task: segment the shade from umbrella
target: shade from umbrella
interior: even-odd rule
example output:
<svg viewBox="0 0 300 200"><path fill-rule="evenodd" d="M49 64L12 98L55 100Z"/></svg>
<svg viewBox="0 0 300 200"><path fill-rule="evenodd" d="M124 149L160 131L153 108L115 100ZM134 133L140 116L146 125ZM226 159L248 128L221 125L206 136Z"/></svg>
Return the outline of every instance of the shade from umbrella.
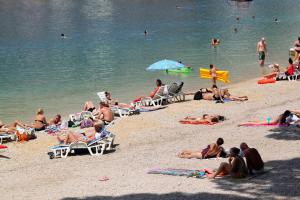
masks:
<svg viewBox="0 0 300 200"><path fill-rule="evenodd" d="M183 64L172 60L168 60L164 59L166 60L162 60L150 65L147 69L149 71L159 70L176 69L183 68L184 66Z"/></svg>

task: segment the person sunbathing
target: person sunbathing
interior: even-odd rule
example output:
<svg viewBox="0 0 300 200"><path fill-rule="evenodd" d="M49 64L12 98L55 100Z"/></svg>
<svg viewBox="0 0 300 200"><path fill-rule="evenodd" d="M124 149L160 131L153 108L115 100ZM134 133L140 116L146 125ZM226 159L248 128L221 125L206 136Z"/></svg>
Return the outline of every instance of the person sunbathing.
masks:
<svg viewBox="0 0 300 200"><path fill-rule="evenodd" d="M229 174L232 178L243 178L247 176L248 170L245 163L244 159L240 156L239 157L240 149L234 147L230 149L230 153L228 163L224 162L222 162L217 170L212 174L207 175L208 177L214 179L216 176L221 175L225 175Z"/></svg>
<svg viewBox="0 0 300 200"><path fill-rule="evenodd" d="M107 136L108 132L102 131L103 129L103 123L96 123L93 128L93 130L86 130L86 132L84 133L78 133L71 131L69 131L65 137L57 136L57 138L59 142L64 144L68 144L76 142L85 142L87 143L91 141L96 139L100 139Z"/></svg>
<svg viewBox="0 0 300 200"><path fill-rule="evenodd" d="M101 121L105 124L107 124L114 120L114 114L111 109L110 109L108 104L105 102L100 102L99 112L100 114L96 119L101 122Z"/></svg>
<svg viewBox="0 0 300 200"><path fill-rule="evenodd" d="M28 125L21 122L17 120L13 125L14 127L19 126L25 129L29 128L33 128L36 131L40 131L45 130L45 129L48 124L48 121L47 123L46 118L44 114L44 110L41 108L40 107L37 111L35 118L34 123L31 124L33 125Z"/></svg>
<svg viewBox="0 0 300 200"><path fill-rule="evenodd" d="M233 101L247 101L249 97L245 96L234 96L230 94L228 89L220 89L215 85L214 84L212 88L201 88L200 90L195 93L186 93L189 94L194 94L194 100L202 100L200 99L209 100L222 101L225 99L227 99Z"/></svg>
<svg viewBox="0 0 300 200"><path fill-rule="evenodd" d="M224 144L224 142L223 138L218 138L216 142L209 145L205 148L200 151L197 151L185 150L176 155L181 158L189 158L187 159L196 158L201 159L212 158L216 157L217 158L225 156L226 154L222 146L220 145Z"/></svg>
<svg viewBox="0 0 300 200"><path fill-rule="evenodd" d="M55 117L49 121L49 125L58 125L56 126L61 125L62 121L61 120L61 116L62 115L58 114L56 115L55 116Z"/></svg>
<svg viewBox="0 0 300 200"><path fill-rule="evenodd" d="M201 117L187 117L183 119L185 120L180 120L181 123L189 123L194 124L192 123L198 124L196 123L203 124L201 123L206 124L214 124L225 120L225 117L224 116L216 115L211 115L205 114Z"/></svg>
<svg viewBox="0 0 300 200"><path fill-rule="evenodd" d="M275 64L269 66L271 69L272 67L272 70L270 74L264 75L264 78L270 79L271 78L277 78L280 73L280 68L279 64L275 63Z"/></svg>
<svg viewBox="0 0 300 200"><path fill-rule="evenodd" d="M105 92L105 95L107 99L107 104L108 102L109 106L116 106L120 108L135 109L135 107L129 104L123 103L121 103L115 99L113 99L111 93L109 92Z"/></svg>
<svg viewBox="0 0 300 200"><path fill-rule="evenodd" d="M299 122L300 120L300 111L294 111L286 110L286 111L277 117L273 120L268 119L267 121L251 121L244 123L239 124L238 126L242 126L263 125L287 125Z"/></svg>
<svg viewBox="0 0 300 200"><path fill-rule="evenodd" d="M162 85L162 81L159 79L157 79L156 82L156 86L154 90L150 93L148 97L152 98L157 94L160 89ZM134 103L141 101L144 97L145 99L145 96L140 96L142 97L139 97L133 100L133 104Z"/></svg>

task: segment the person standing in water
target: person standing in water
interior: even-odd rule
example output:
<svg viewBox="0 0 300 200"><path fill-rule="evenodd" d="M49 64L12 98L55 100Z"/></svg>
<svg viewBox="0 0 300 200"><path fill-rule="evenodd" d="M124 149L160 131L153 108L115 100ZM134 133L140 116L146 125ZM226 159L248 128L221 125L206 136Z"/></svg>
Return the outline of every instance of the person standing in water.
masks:
<svg viewBox="0 0 300 200"><path fill-rule="evenodd" d="M266 45L265 40L264 38L260 38L262 39L258 42L257 47L257 52L259 56L259 58L260 66L264 66L265 57L267 52L267 48Z"/></svg>
<svg viewBox="0 0 300 200"><path fill-rule="evenodd" d="M145 37L148 33L146 28L144 31L144 32Z"/></svg>
<svg viewBox="0 0 300 200"><path fill-rule="evenodd" d="M210 64L210 72L212 79L212 86L216 85L217 76L217 72L215 71L217 71L216 67L212 64Z"/></svg>

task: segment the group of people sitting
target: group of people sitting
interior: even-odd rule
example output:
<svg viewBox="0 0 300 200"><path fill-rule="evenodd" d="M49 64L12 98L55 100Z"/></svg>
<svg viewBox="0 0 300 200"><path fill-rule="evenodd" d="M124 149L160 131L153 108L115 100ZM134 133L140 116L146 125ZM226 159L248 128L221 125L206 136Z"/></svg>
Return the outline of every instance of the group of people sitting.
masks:
<svg viewBox="0 0 300 200"><path fill-rule="evenodd" d="M289 65L288 65L284 71L281 71L279 64L277 63L274 64L269 66L272 70L271 73L268 74L264 76L264 78L271 79L282 80L286 80L287 78L288 77L294 75L294 74L296 70L300 70L299 66L300 60L300 53L296 62L294 62L290 57L288 60Z"/></svg>
<svg viewBox="0 0 300 200"><path fill-rule="evenodd" d="M214 178L219 175L229 175L234 178L245 178L248 174L252 174L255 172L259 172L264 170L264 163L259 153L255 148L251 148L244 142L240 144L240 148L234 147L230 149L229 153L226 152L222 146L224 142L223 138L218 138L216 142L208 145L208 146L200 151L185 150L179 153L177 157L192 159L190 158L205 159L212 158L229 157L228 163L223 161L218 168L213 174L208 175L209 178ZM246 164L243 158L244 156L246 160Z"/></svg>

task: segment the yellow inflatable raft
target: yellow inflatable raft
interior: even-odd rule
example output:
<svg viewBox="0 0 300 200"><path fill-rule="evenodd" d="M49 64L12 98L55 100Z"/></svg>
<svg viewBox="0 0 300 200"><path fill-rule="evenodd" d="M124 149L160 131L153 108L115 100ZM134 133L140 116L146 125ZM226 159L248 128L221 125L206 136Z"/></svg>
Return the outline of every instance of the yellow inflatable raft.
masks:
<svg viewBox="0 0 300 200"><path fill-rule="evenodd" d="M229 79L229 71L225 71L217 70L217 80L222 81L225 83L229 83L230 82ZM212 78L210 72L210 70L209 69L201 68L199 70L200 79L201 78L211 79Z"/></svg>

